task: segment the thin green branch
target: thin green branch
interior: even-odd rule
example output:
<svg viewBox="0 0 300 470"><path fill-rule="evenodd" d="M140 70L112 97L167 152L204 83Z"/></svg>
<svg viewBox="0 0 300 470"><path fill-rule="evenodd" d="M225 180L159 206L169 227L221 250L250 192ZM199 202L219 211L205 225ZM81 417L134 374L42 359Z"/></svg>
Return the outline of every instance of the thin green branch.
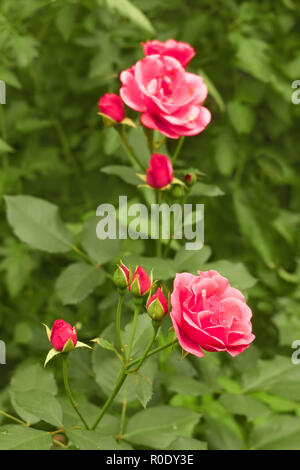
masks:
<svg viewBox="0 0 300 470"><path fill-rule="evenodd" d="M71 390L69 384L68 377L67 358L68 357L63 354L62 358L63 370L63 377L65 389L67 395L74 409L78 415L87 430L89 429L89 427L86 421L82 415L78 408L78 404L77 404L72 395Z"/></svg>

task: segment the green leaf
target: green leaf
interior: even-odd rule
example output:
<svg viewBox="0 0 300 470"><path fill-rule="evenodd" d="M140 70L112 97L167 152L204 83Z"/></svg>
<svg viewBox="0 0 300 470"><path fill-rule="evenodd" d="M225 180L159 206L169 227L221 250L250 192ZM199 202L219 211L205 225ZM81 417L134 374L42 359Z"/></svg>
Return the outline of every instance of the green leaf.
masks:
<svg viewBox="0 0 300 470"><path fill-rule="evenodd" d="M61 8L60 8L57 14L56 19L56 24L57 28L62 36L66 42L70 39L72 32L75 26L76 16L76 8L74 4L66 4Z"/></svg>
<svg viewBox="0 0 300 470"><path fill-rule="evenodd" d="M131 447L125 444L119 444L113 436L103 436L103 432L99 431L75 430L68 430L67 435L68 437L78 449L83 450L129 450Z"/></svg>
<svg viewBox="0 0 300 470"><path fill-rule="evenodd" d="M258 450L262 449L265 450L300 450L300 421L298 417L291 416L285 415L287 416L272 416L265 422L256 426L251 433L250 441L251 449Z"/></svg>
<svg viewBox="0 0 300 470"><path fill-rule="evenodd" d="M14 150L6 141L1 138L0 139L0 154L3 153L10 153L14 152Z"/></svg>
<svg viewBox="0 0 300 470"><path fill-rule="evenodd" d="M222 97L213 82L203 70L204 69L198 69L198 75L202 76L203 79L208 89L208 93L214 100L218 106L221 112L223 112L225 108L225 105Z"/></svg>
<svg viewBox="0 0 300 470"><path fill-rule="evenodd" d="M173 375L168 378L168 389L182 395L185 395L194 397L204 395L211 393L210 387L206 384L198 380L192 378L186 377L183 378L180 374L179 376Z"/></svg>
<svg viewBox="0 0 300 470"><path fill-rule="evenodd" d="M81 243L83 247L91 258L96 262L102 264L106 263L114 258L119 254L121 247L121 241L118 239L109 239L101 240L97 238L96 231L96 226L99 221L99 217L93 217L85 222L82 232L81 239Z"/></svg>
<svg viewBox="0 0 300 470"><path fill-rule="evenodd" d="M191 437L193 430L199 419L200 415L184 408L166 406L161 406L151 407L134 415L128 422L124 439L134 444L156 449L165 449L178 437Z"/></svg>
<svg viewBox="0 0 300 470"><path fill-rule="evenodd" d="M246 289L252 287L257 283L257 279L252 276L247 269L243 263L233 263L227 260L221 260L214 262L203 265L201 269L204 271L208 270L213 269L217 271L222 275L228 278L229 281L232 286L238 289Z"/></svg>
<svg viewBox="0 0 300 470"><path fill-rule="evenodd" d="M117 176L127 183L136 186L142 183L140 179L137 175L136 171L131 167L120 165L110 165L102 168L101 169L102 172L106 174L111 175Z"/></svg>
<svg viewBox="0 0 300 470"><path fill-rule="evenodd" d="M263 360L259 361L258 365L255 369L251 369L243 375L242 379L244 392L253 392L255 391L269 393L293 400L299 400L300 374L300 368L292 364L290 357L278 356L271 360Z"/></svg>
<svg viewBox="0 0 300 470"><path fill-rule="evenodd" d="M101 348L95 348L92 355L93 369L95 375L95 379L97 383L106 396L109 396L115 385L115 379L119 373L121 364L119 359L111 354L111 352ZM137 326L136 333L133 345L132 356L137 357L143 353L145 346L150 340L153 331L151 321L147 314L139 315ZM138 372L153 381L157 370L157 363L155 358L149 358ZM135 375L129 374L124 385L127 389L127 401L132 402L137 399L134 386L136 379ZM108 337L115 343L117 340L115 332L115 323L112 323L102 334L104 338ZM130 324L126 326L126 331L122 333L123 342L128 345L130 330ZM119 393L114 401L121 404L123 400L123 394Z"/></svg>
<svg viewBox="0 0 300 470"><path fill-rule="evenodd" d="M225 176L230 176L235 168L238 158L238 154L236 142L232 133L225 129L222 129L220 133L215 140L215 152L214 156L215 158L216 164L220 172Z"/></svg>
<svg viewBox="0 0 300 470"><path fill-rule="evenodd" d="M16 391L13 395L15 404L20 407L28 413L46 422L55 426L60 427L63 425L62 420L62 411L59 402L54 398L52 394L41 390L31 390L26 392L22 392Z"/></svg>
<svg viewBox="0 0 300 470"><path fill-rule="evenodd" d="M140 402L145 409L147 405L151 399L153 394L153 387L151 379L148 377L139 373L135 376L135 383L134 385L137 398Z"/></svg>
<svg viewBox="0 0 300 470"><path fill-rule="evenodd" d="M194 251L190 250L186 250L183 246L176 254L174 261L174 272L175 274L179 272L185 271L196 274L198 270L201 270L203 265L209 258L211 254L211 248L207 246L203 246L201 250Z"/></svg>
<svg viewBox="0 0 300 470"><path fill-rule="evenodd" d="M167 450L207 450L207 443L199 440L188 437L180 437L173 441L167 448Z"/></svg>
<svg viewBox="0 0 300 470"><path fill-rule="evenodd" d="M239 223L240 229L243 234L250 242L254 247L263 259L266 264L273 264L273 255L270 246L266 231L266 227L262 227L257 220L254 212L250 206L248 201L246 200L245 195L241 190L236 190L234 193L234 206L237 217Z"/></svg>
<svg viewBox="0 0 300 470"><path fill-rule="evenodd" d="M246 132L247 134L251 132L254 126L255 122L255 114L251 107L236 101L231 101L227 106L227 110L229 117L230 122L236 131L241 134Z"/></svg>
<svg viewBox="0 0 300 470"><path fill-rule="evenodd" d="M213 197L222 196L225 194L218 186L210 184L200 183L202 182L198 182L193 185L191 190L189 194L191 196L189 197L200 196Z"/></svg>
<svg viewBox="0 0 300 470"><path fill-rule="evenodd" d="M15 391L26 392L32 390L39 390L47 392L52 395L56 395L57 391L57 386L52 372L45 370L42 366L38 364L30 365L26 365L21 363L14 373L11 380L11 388Z"/></svg>
<svg viewBox="0 0 300 470"><path fill-rule="evenodd" d="M270 414L270 410L258 399L252 396L224 393L226 394L222 394L219 400L220 402L230 413L238 415L243 415L252 420L264 417Z"/></svg>
<svg viewBox="0 0 300 470"><path fill-rule="evenodd" d="M0 427L0 450L48 450L52 445L52 438L47 432L34 429L19 425L8 425Z"/></svg>
<svg viewBox="0 0 300 470"><path fill-rule="evenodd" d="M62 221L59 214L58 207L45 200L25 195L19 195L17 196L5 196L7 208L7 215L8 221L17 237L34 248L51 253L64 253L70 251L73 245L73 235L67 230Z"/></svg>
<svg viewBox="0 0 300 470"><path fill-rule="evenodd" d="M112 12L116 12L122 16L129 19L132 23L148 33L152 34L156 33L151 23L142 11L139 9L128 0L103 0L108 9L112 11Z"/></svg>
<svg viewBox="0 0 300 470"><path fill-rule="evenodd" d="M5 68L2 66L0 66L0 80L3 80L6 84L11 86L17 89L21 89L21 84L18 78L13 71L7 68Z"/></svg>
<svg viewBox="0 0 300 470"><path fill-rule="evenodd" d="M27 133L34 132L53 126L53 122L51 120L38 118L27 118L22 121L18 122L17 122L16 126L17 130L23 133Z"/></svg>
<svg viewBox="0 0 300 470"><path fill-rule="evenodd" d="M222 417L214 417L207 415L205 418L205 433L208 444L211 449L226 450L245 450L245 444L242 438L242 433L237 430L237 426L230 425L231 422L229 422ZM230 419L234 422L233 418Z"/></svg>
<svg viewBox="0 0 300 470"><path fill-rule="evenodd" d="M78 262L68 266L66 269L64 269L58 278L55 285L55 290L59 298L63 304L77 304L86 298L94 289L102 284L105 280L105 272L101 269L83 262Z"/></svg>
<svg viewBox="0 0 300 470"><path fill-rule="evenodd" d="M270 77L271 70L269 64L270 59L269 50L269 45L256 37L246 38L237 33L232 33L229 37L230 41L237 47L236 56L236 65L242 70L248 73L257 79L263 82L268 82Z"/></svg>

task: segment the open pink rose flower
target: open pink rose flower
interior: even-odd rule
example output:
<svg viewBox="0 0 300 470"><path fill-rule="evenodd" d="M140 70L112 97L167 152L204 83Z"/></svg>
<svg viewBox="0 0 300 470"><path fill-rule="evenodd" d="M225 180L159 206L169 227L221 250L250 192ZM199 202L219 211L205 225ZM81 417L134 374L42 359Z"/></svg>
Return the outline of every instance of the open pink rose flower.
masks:
<svg viewBox="0 0 300 470"><path fill-rule="evenodd" d="M211 120L210 110L201 105L207 96L207 87L200 76L187 72L178 60L170 56L150 55L136 63L136 65L122 72L120 76L122 84L120 94L124 102L131 108L142 113L141 122L146 127L158 130L167 137L177 139L181 136L191 136L196 135L203 131Z"/></svg>
<svg viewBox="0 0 300 470"><path fill-rule="evenodd" d="M146 178L147 184L152 187L160 189L165 187L169 185L173 180L173 167L171 162L167 156L162 154L154 153L156 154L152 154L149 164L149 168L147 169Z"/></svg>
<svg viewBox="0 0 300 470"><path fill-rule="evenodd" d="M255 338L252 332L251 318L252 314L251 310L246 303L244 297L240 291L230 286L228 280L216 271L212 270L205 272L198 271L198 276L187 273L177 274L174 283L174 288L171 298L172 311L170 313L175 331L181 346L184 350L199 357L205 356L202 350L210 351L227 351L231 356L235 356L244 351Z"/></svg>
<svg viewBox="0 0 300 470"><path fill-rule="evenodd" d="M170 39L164 42L156 40L150 41L146 41L146 43L143 43L143 48L145 56L154 55L156 54L169 56L173 57L179 61L184 68L186 67L191 60L196 54L194 48L190 45L186 43L177 41L173 39Z"/></svg>

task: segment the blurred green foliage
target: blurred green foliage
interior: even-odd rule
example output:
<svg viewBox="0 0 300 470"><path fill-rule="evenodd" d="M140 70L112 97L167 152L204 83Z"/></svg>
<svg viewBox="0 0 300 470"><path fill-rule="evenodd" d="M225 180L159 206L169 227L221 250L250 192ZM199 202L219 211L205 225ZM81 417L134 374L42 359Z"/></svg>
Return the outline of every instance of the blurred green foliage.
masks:
<svg viewBox="0 0 300 470"><path fill-rule="evenodd" d="M243 290L253 311L255 343L239 357L232 359L223 354L207 354L204 359L190 358L180 361L180 355L165 353L147 365L155 393L144 384L129 398L128 421L123 442L117 445L113 437L119 433L120 402L92 436L70 429L68 437L76 448L137 448L202 449L207 447L214 449L300 449L300 367L291 363L291 343L300 338L300 175L299 106L292 103L292 82L300 78L299 28L300 10L295 0L270 1L204 0L17 0L2 0L0 8L0 79L6 82L6 105L0 105L0 170L1 226L0 265L2 280L0 287L0 337L7 345L7 366L0 366L0 407L34 425L40 421L39 430L12 424L2 417L0 448L27 448L49 448L53 442L42 429L79 424L55 383L53 365L45 371L41 366L49 346L40 322L51 324L58 317L78 325L82 341L95 337L114 321L116 294L109 277L121 256L133 263L140 261L169 285L176 272L212 268L229 277L233 285ZM153 38L164 40L171 38L191 43L197 52L188 70L203 75L210 92L205 105L212 111L212 122L203 134L186 140L177 169L196 168L205 174L193 191L192 201L205 203L205 247L198 253L189 253L174 245L167 260L154 258L154 244L150 241L101 242L95 238L95 210L102 201L117 204L119 194L128 194L129 199L136 200L135 178L112 165L129 165L115 129L104 129L97 113L97 100L106 92L119 92L119 73L142 57L141 42ZM73 352L71 364L71 381L85 414L93 420L95 409L111 388L116 365L109 352L97 348L92 356L88 351ZM147 162L147 150L143 137L133 129L129 139L141 158ZM53 405L44 409L29 399L37 393ZM130 321L132 304L126 303L126 320ZM173 153L177 142L168 142L166 152ZM135 396L143 403L149 402L146 410L141 411ZM156 431L151 433L144 423Z"/></svg>

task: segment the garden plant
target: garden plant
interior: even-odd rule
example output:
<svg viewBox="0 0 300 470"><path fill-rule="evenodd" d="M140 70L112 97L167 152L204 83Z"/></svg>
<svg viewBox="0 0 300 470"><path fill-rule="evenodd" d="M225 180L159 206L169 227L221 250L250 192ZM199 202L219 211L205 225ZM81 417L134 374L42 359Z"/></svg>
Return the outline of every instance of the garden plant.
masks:
<svg viewBox="0 0 300 470"><path fill-rule="evenodd" d="M55 0L2 0L0 7L0 78L1 82L0 141L1 244L0 249L0 450L113 450L300 449L300 300L299 175L300 60L298 35L300 10L294 1L189 0Z"/></svg>

